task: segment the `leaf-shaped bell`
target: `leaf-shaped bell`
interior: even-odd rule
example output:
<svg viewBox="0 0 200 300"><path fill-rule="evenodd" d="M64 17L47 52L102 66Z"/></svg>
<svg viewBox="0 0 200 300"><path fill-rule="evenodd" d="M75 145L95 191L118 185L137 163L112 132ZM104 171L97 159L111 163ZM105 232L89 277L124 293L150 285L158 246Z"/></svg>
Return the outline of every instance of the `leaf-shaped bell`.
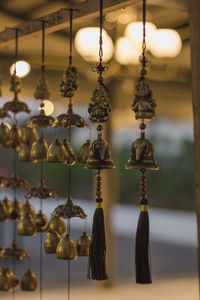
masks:
<svg viewBox="0 0 200 300"><path fill-rule="evenodd" d="M11 270L7 268L2 268L0 271L0 290L3 291L10 291L14 289L19 285L19 281L15 276Z"/></svg>
<svg viewBox="0 0 200 300"><path fill-rule="evenodd" d="M37 162L37 160L33 160L31 156L31 151L32 147L31 145L23 144L22 143L19 153L19 160L23 162L35 162L33 163Z"/></svg>
<svg viewBox="0 0 200 300"><path fill-rule="evenodd" d="M29 268L28 270L23 276L21 280L21 290L24 291L36 291L38 286L38 281L36 276L35 273L33 273Z"/></svg>
<svg viewBox="0 0 200 300"><path fill-rule="evenodd" d="M78 162L81 164L86 164L89 154L89 149L91 144L90 140L86 140L88 141L82 145L79 151L78 158Z"/></svg>
<svg viewBox="0 0 200 300"><path fill-rule="evenodd" d="M44 215L41 211L41 209L37 215L36 213L34 220L36 227L37 232L42 232L46 231L46 230L48 226L48 220L45 214Z"/></svg>
<svg viewBox="0 0 200 300"><path fill-rule="evenodd" d="M159 168L155 159L155 153L153 145L149 140L145 138L143 131L141 134L141 138L138 139L132 143L130 150L130 157L126 165L126 169L149 170L158 170Z"/></svg>
<svg viewBox="0 0 200 300"><path fill-rule="evenodd" d="M10 218L12 210L12 203L6 196L3 200L3 202L6 208L6 218Z"/></svg>
<svg viewBox="0 0 200 300"><path fill-rule="evenodd" d="M21 217L18 224L17 229L17 231L18 235L23 236L34 236L36 233L36 226L33 217L31 215L27 214L27 215Z"/></svg>
<svg viewBox="0 0 200 300"><path fill-rule="evenodd" d="M10 130L7 124L3 123L1 123L0 126L0 144L1 144L6 147L9 147L10 143Z"/></svg>
<svg viewBox="0 0 200 300"><path fill-rule="evenodd" d="M16 197L12 203L12 207L11 216L10 216L12 220L16 220L14 221L20 220L18 219L22 216L23 212L23 205L19 202L17 198Z"/></svg>
<svg viewBox="0 0 200 300"><path fill-rule="evenodd" d="M10 138L11 142L10 144L11 148L15 151L19 151L21 146L22 133L20 128L18 128L15 124L11 127L10 132Z"/></svg>
<svg viewBox="0 0 200 300"><path fill-rule="evenodd" d="M4 222L8 220L7 216L6 207L3 201L0 201L0 222Z"/></svg>
<svg viewBox="0 0 200 300"><path fill-rule="evenodd" d="M22 143L26 144L27 145L31 145L36 141L39 139L38 136L38 134L36 128L30 128L26 126L26 127L23 128L22 133Z"/></svg>
<svg viewBox="0 0 200 300"><path fill-rule="evenodd" d="M85 232L84 231L77 241L76 245L77 247L77 255L80 256L89 256L89 250L92 238L91 240L91 237Z"/></svg>
<svg viewBox="0 0 200 300"><path fill-rule="evenodd" d="M42 135L39 140L33 143L31 151L31 158L34 160L46 160L47 156L48 149L48 145L46 141Z"/></svg>
<svg viewBox="0 0 200 300"><path fill-rule="evenodd" d="M77 250L76 245L71 237L70 237L68 233L64 238L61 238L58 244L56 251L56 257L59 259L64 259L73 260L77 259Z"/></svg>
<svg viewBox="0 0 200 300"><path fill-rule="evenodd" d="M76 159L75 154L69 142L65 139L63 141L64 148L65 146L67 153L67 158L65 162L67 165L71 165L70 166L75 164L76 163Z"/></svg>
<svg viewBox="0 0 200 300"><path fill-rule="evenodd" d="M52 144L50 146L47 154L47 158L48 162L59 163L64 163L67 159L67 152L65 147L62 142L61 142L56 138Z"/></svg>
<svg viewBox="0 0 200 300"><path fill-rule="evenodd" d="M61 235L65 234L66 232L66 225L64 220L63 217L59 216L52 216L49 222L48 227L50 231L54 231L60 234Z"/></svg>
<svg viewBox="0 0 200 300"><path fill-rule="evenodd" d="M23 216L26 216L28 214L32 216L32 217L35 216L35 212L34 208L30 203L28 199L27 199L24 205L23 206Z"/></svg>
<svg viewBox="0 0 200 300"><path fill-rule="evenodd" d="M110 147L108 143L101 139L98 139L93 142L92 143L89 150L89 154L87 162L85 166L86 168L93 169L111 169L115 168L115 165L111 156L111 152Z"/></svg>
<svg viewBox="0 0 200 300"><path fill-rule="evenodd" d="M45 252L48 254L52 254L56 253L56 251L58 244L60 240L60 236L57 232L53 231L50 231L50 229L46 236L44 245L45 249Z"/></svg>

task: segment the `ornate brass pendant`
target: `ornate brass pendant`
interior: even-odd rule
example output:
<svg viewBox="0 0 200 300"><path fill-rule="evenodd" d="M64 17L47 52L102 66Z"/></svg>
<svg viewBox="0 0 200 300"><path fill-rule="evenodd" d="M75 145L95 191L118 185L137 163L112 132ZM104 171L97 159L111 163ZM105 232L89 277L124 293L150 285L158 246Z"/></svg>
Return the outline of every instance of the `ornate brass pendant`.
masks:
<svg viewBox="0 0 200 300"><path fill-rule="evenodd" d="M52 232L56 232L61 235L65 234L66 232L66 225L64 220L63 217L57 215L53 215L55 216L52 216L50 220L48 225L48 229Z"/></svg>
<svg viewBox="0 0 200 300"><path fill-rule="evenodd" d="M65 139L63 140L63 144L66 149L67 154L67 158L65 162L65 164L72 166L73 165L76 163L76 157L74 152L69 142Z"/></svg>
<svg viewBox="0 0 200 300"><path fill-rule="evenodd" d="M77 247L77 255L80 256L89 256L89 250L92 239L91 238L86 232L83 232L82 234L77 241L76 245Z"/></svg>
<svg viewBox="0 0 200 300"><path fill-rule="evenodd" d="M39 160L45 160L47 159L48 145L46 141L42 135L39 140L33 143L31 151L31 156L32 160L36 161Z"/></svg>
<svg viewBox="0 0 200 300"><path fill-rule="evenodd" d="M5 197L2 202L3 202L6 208L6 217L8 220L11 216L12 208L12 202L6 197Z"/></svg>
<svg viewBox="0 0 200 300"><path fill-rule="evenodd" d="M69 110L67 114L62 114L57 117L54 123L54 126L57 127L59 126L60 127L64 129L70 128L71 127L75 127L82 128L87 125L84 119L84 118L77 114L76 115L73 111L69 112Z"/></svg>
<svg viewBox="0 0 200 300"><path fill-rule="evenodd" d="M33 273L29 268L28 270L23 276L21 280L21 290L24 291L36 291L38 286L38 281L36 276L35 273Z"/></svg>
<svg viewBox="0 0 200 300"><path fill-rule="evenodd" d="M46 100L44 99L49 100L50 98L50 93L49 91L47 78L45 72L41 72L40 78L38 80L36 86L34 95L35 99L40 100Z"/></svg>
<svg viewBox="0 0 200 300"><path fill-rule="evenodd" d="M42 199L51 198L58 199L59 197L55 190L48 188L45 184L44 179L41 179L39 184L37 188L32 188L28 194L26 196L27 199L34 198L34 197L37 198Z"/></svg>
<svg viewBox="0 0 200 300"><path fill-rule="evenodd" d="M61 142L56 138L54 142L50 145L47 155L47 158L48 162L59 163L65 163L63 162L67 161L67 152L65 147L62 142Z"/></svg>
<svg viewBox="0 0 200 300"><path fill-rule="evenodd" d="M86 140L88 141L82 145L79 151L78 158L78 162L81 164L86 164L87 161L89 156L89 151L91 144L90 140Z"/></svg>
<svg viewBox="0 0 200 300"><path fill-rule="evenodd" d="M16 288L19 284L19 280L16 278L14 274L10 269L6 268L1 268L0 271L0 290L3 291L11 291Z"/></svg>
<svg viewBox="0 0 200 300"><path fill-rule="evenodd" d="M77 259L77 251L76 246L74 242L71 237L67 234L66 236L59 241L56 252L56 257L59 259L64 259L73 260Z"/></svg>
<svg viewBox="0 0 200 300"><path fill-rule="evenodd" d="M23 214L23 205L19 202L17 198L16 197L12 203L12 208L10 218L15 221L18 221Z"/></svg>
<svg viewBox="0 0 200 300"><path fill-rule="evenodd" d="M14 239L12 244L11 247L7 248L5 248L2 254L2 258L5 260L12 259L18 260L22 260L26 258L30 258L29 257L27 253L23 248L19 248L16 243L16 240Z"/></svg>
<svg viewBox="0 0 200 300"><path fill-rule="evenodd" d="M46 236L45 241L44 248L45 246L45 252L48 254L52 254L56 253L56 251L58 244L60 240L60 234L59 236L58 232L53 231L49 231Z"/></svg>
<svg viewBox="0 0 200 300"><path fill-rule="evenodd" d="M60 87L60 94L61 96L66 98L71 97L73 97L78 88L78 71L76 67L70 65L66 70L65 75L64 73L63 78Z"/></svg>
<svg viewBox="0 0 200 300"><path fill-rule="evenodd" d="M23 128L22 133L22 143L26 144L27 145L31 145L36 141L39 139L38 134L36 128L28 128L27 126Z"/></svg>
<svg viewBox="0 0 200 300"><path fill-rule="evenodd" d="M27 180L19 177L19 175L15 172L11 177L7 179L7 188L13 189L17 189L22 188L26 190L29 190L30 186Z"/></svg>
<svg viewBox="0 0 200 300"><path fill-rule="evenodd" d="M55 216L60 216L64 218L65 219L69 219L74 217L78 217L82 219L85 219L87 215L86 215L84 211L80 206L76 205L73 204L72 199L68 199L68 201L67 203L63 205L59 205L54 211L52 214L53 218Z"/></svg>
<svg viewBox="0 0 200 300"><path fill-rule="evenodd" d="M46 216L40 211L39 212L39 213L35 215L34 220L36 227L37 232L45 232L48 226L48 220Z"/></svg>
<svg viewBox="0 0 200 300"><path fill-rule="evenodd" d="M46 116L44 109L41 109L39 114L35 116L31 117L27 123L27 127L32 128L38 126L36 127L46 128L52 126L53 126L54 122L55 121L53 117L49 116ZM42 105L41 103L40 107Z"/></svg>
<svg viewBox="0 0 200 300"><path fill-rule="evenodd" d="M34 208L30 203L29 201L28 198L23 206L23 216L26 216L27 214L33 216L31 217L35 216L35 210Z"/></svg>
<svg viewBox="0 0 200 300"><path fill-rule="evenodd" d="M23 236L34 236L36 233L36 226L34 220L32 216L28 214L25 214L27 215L21 217L18 224L17 231L18 235Z"/></svg>

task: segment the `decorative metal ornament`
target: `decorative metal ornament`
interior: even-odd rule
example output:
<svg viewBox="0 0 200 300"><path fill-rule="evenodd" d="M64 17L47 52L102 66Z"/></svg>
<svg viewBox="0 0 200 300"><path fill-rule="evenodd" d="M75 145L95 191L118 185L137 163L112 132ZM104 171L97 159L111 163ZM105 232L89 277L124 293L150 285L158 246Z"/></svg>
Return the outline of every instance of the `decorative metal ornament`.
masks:
<svg viewBox="0 0 200 300"><path fill-rule="evenodd" d="M17 198L15 197L14 201L12 203L12 208L10 216L11 219L15 221L18 221L23 214L23 205L19 202Z"/></svg>
<svg viewBox="0 0 200 300"><path fill-rule="evenodd" d="M56 208L52 214L52 217L57 216L63 217L65 219L70 219L74 217L78 217L82 219L85 219L87 216L84 211L80 206L76 205L73 204L72 199L69 198L66 204L62 205L60 205Z"/></svg>
<svg viewBox="0 0 200 300"><path fill-rule="evenodd" d="M10 143L10 130L7 124L6 124L2 122L0 125L0 143L2 146L9 147Z"/></svg>
<svg viewBox="0 0 200 300"><path fill-rule="evenodd" d="M19 248L16 243L16 240L14 239L12 244L11 247L7 248L5 248L2 254L2 258L5 260L11 259L18 260L22 260L26 258L30 258L29 257L27 253L23 248Z"/></svg>
<svg viewBox="0 0 200 300"><path fill-rule="evenodd" d="M54 122L55 121L53 117L49 116L46 115L44 110L43 108L45 104L43 103L41 103L40 106L40 113L37 115L30 118L26 125L27 125L28 128L32 128L37 127L45 128L53 126Z"/></svg>
<svg viewBox="0 0 200 300"><path fill-rule="evenodd" d="M61 142L56 138L52 144L50 146L47 154L47 158L48 162L59 163L65 163L67 159L67 152L65 147L62 142Z"/></svg>
<svg viewBox="0 0 200 300"><path fill-rule="evenodd" d="M2 202L4 201L0 201L0 222L4 222L8 220L7 216L6 207L4 203Z"/></svg>
<svg viewBox="0 0 200 300"><path fill-rule="evenodd" d="M90 140L88 138L87 142L82 145L79 151L78 158L79 165L80 164L86 164L87 161L89 156L89 151L91 144Z"/></svg>
<svg viewBox="0 0 200 300"><path fill-rule="evenodd" d="M31 154L32 147L31 145L23 144L22 144L20 149L19 152L19 160L23 162L31 162L36 163L37 161L38 160L33 160Z"/></svg>
<svg viewBox="0 0 200 300"><path fill-rule="evenodd" d="M34 95L35 99L40 100L49 100L50 98L50 94L48 86L47 77L44 70L42 68L42 70L39 80L37 82L35 91Z"/></svg>
<svg viewBox="0 0 200 300"><path fill-rule="evenodd" d="M0 290L3 291L11 291L16 288L19 284L19 280L16 278L14 274L10 269L6 268L1 268L0 271Z"/></svg>
<svg viewBox="0 0 200 300"><path fill-rule="evenodd" d="M49 228L50 232L56 232L61 235L65 234L66 232L66 225L64 221L63 217L56 215L53 216L52 215L48 225L48 230Z"/></svg>
<svg viewBox="0 0 200 300"><path fill-rule="evenodd" d="M23 276L21 280L21 282L20 286L22 291L36 291L38 286L38 281L36 276L35 273L33 273L29 268L28 270Z"/></svg>
<svg viewBox="0 0 200 300"><path fill-rule="evenodd" d="M45 240L44 249L45 247L45 252L48 254L52 254L56 253L56 251L58 244L60 240L60 236L58 232L54 231L52 231L50 230L47 234Z"/></svg>
<svg viewBox="0 0 200 300"><path fill-rule="evenodd" d="M47 156L48 149L48 145L46 141L42 135L39 140L33 143L31 151L31 156L32 160L36 161L39 160L46 160Z"/></svg>
<svg viewBox="0 0 200 300"><path fill-rule="evenodd" d="M36 226L32 215L26 214L26 215L21 217L18 224L17 231L18 235L23 236L34 236L36 233Z"/></svg>
<svg viewBox="0 0 200 300"><path fill-rule="evenodd" d="M69 98L73 97L78 88L78 71L76 67L70 65L66 70L65 75L64 73L63 78L60 87L60 95L63 97Z"/></svg>
<svg viewBox="0 0 200 300"><path fill-rule="evenodd" d="M90 236L85 232L84 231L77 241L76 245L77 247L77 255L80 256L89 256L89 249L91 244L91 240L92 240Z"/></svg>
<svg viewBox="0 0 200 300"><path fill-rule="evenodd" d="M35 215L35 210L34 208L30 203L28 199L26 199L26 201L24 205L23 206L23 216L26 216L27 214L32 216L33 218Z"/></svg>
<svg viewBox="0 0 200 300"><path fill-rule="evenodd" d="M58 244L56 252L56 257L59 259L76 260L77 258L77 252L76 245L72 239L69 235L68 233L64 238L61 238Z"/></svg>
<svg viewBox="0 0 200 300"><path fill-rule="evenodd" d="M1 201L4 203L6 210L6 217L8 220L11 216L12 208L12 202L6 197Z"/></svg>
<svg viewBox="0 0 200 300"><path fill-rule="evenodd" d="M72 109L69 108L67 114L62 114L57 117L54 123L55 128L56 127L60 127L64 129L66 129L72 127L82 128L86 126L87 126L87 124L83 118L79 115L74 113Z"/></svg>
<svg viewBox="0 0 200 300"><path fill-rule="evenodd" d="M44 215L41 210L40 210L38 214L35 215L34 220L36 227L37 232L45 232L48 226L48 220L46 216L45 217L45 213Z"/></svg>
<svg viewBox="0 0 200 300"><path fill-rule="evenodd" d="M7 178L7 186L5 187L12 189L17 189L22 188L26 190L29 190L30 186L27 180L19 177L18 173L16 172L14 172L12 176L9 178Z"/></svg>
<svg viewBox="0 0 200 300"><path fill-rule="evenodd" d="M19 151L21 146L22 137L22 133L20 128L18 128L15 124L11 127L10 132L10 147L15 151Z"/></svg>
<svg viewBox="0 0 200 300"><path fill-rule="evenodd" d="M44 199L51 198L58 199L59 195L57 194L55 190L52 189L47 187L45 184L44 179L42 178L39 183L37 188L32 188L28 194L26 196L27 199L34 198Z"/></svg>
<svg viewBox="0 0 200 300"><path fill-rule="evenodd" d="M63 144L66 150L67 154L67 158L65 162L65 164L69 165L70 166L74 165L76 162L76 157L74 151L71 146L69 142L65 139L63 140Z"/></svg>
<svg viewBox="0 0 200 300"><path fill-rule="evenodd" d="M22 130L22 143L26 144L27 145L31 145L36 141L39 139L37 131L35 128L30 128L26 126Z"/></svg>

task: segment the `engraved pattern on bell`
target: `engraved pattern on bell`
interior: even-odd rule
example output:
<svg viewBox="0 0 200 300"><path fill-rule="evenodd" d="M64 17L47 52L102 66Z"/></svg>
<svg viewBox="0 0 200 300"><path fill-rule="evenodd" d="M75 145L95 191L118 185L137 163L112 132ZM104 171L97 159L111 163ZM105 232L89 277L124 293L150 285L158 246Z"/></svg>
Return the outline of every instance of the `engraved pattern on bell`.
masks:
<svg viewBox="0 0 200 300"><path fill-rule="evenodd" d="M17 288L19 284L19 280L17 278L11 270L7 268L1 268L0 271L0 290L3 291L11 291L16 288Z"/></svg>
<svg viewBox="0 0 200 300"><path fill-rule="evenodd" d="M56 257L59 259L63 259L76 260L77 258L77 252L76 245L71 237L67 234L64 238L61 238L58 244L56 252Z"/></svg>
<svg viewBox="0 0 200 300"><path fill-rule="evenodd" d="M17 189L22 188L26 190L29 190L30 186L27 180L19 177L19 176L16 172L9 178L7 178L7 188L13 189Z"/></svg>
<svg viewBox="0 0 200 300"><path fill-rule="evenodd" d="M16 96L12 101L6 102L3 107L5 109L14 113L15 114L22 112L30 113L31 112L28 106L25 102L20 101Z"/></svg>
<svg viewBox="0 0 200 300"><path fill-rule="evenodd" d="M10 130L7 124L6 124L2 122L0 125L0 144L6 147L9 147L10 145Z"/></svg>
<svg viewBox="0 0 200 300"><path fill-rule="evenodd" d="M83 232L81 236L79 238L76 243L77 249L77 255L80 256L89 256L89 252L90 246L92 239L86 232Z"/></svg>
<svg viewBox="0 0 200 300"><path fill-rule="evenodd" d="M79 165L80 164L86 164L87 161L89 156L89 150L91 143L89 139L88 138L87 142L82 145L79 151L78 158Z"/></svg>
<svg viewBox="0 0 200 300"><path fill-rule="evenodd" d="M34 208L30 203L29 201L28 198L23 206L23 216L26 216L28 214L32 216L35 216L35 210Z"/></svg>
<svg viewBox="0 0 200 300"><path fill-rule="evenodd" d="M17 234L21 236L34 236L36 233L36 226L32 215L26 214L26 215L21 217L18 224L17 229Z"/></svg>
<svg viewBox="0 0 200 300"><path fill-rule="evenodd" d="M59 163L64 163L67 159L67 152L65 147L62 142L61 142L56 138L52 144L50 146L47 154L47 158L48 162Z"/></svg>
<svg viewBox="0 0 200 300"><path fill-rule="evenodd" d="M84 128L82 127L87 126L87 124L84 119L84 118L77 114L75 114L72 110L72 112L64 114L59 115L56 119L54 123L55 128L56 127L60 127L66 129L74 126L80 128Z"/></svg>
<svg viewBox="0 0 200 300"><path fill-rule="evenodd" d="M7 219L11 217L12 207L12 202L6 197L5 197L2 202L3 202L6 208L6 217Z"/></svg>
<svg viewBox="0 0 200 300"><path fill-rule="evenodd" d="M10 132L10 147L15 151L19 151L21 146L22 138L22 133L20 128L18 128L15 124L11 127Z"/></svg>
<svg viewBox="0 0 200 300"><path fill-rule="evenodd" d="M46 236L44 245L45 251L48 254L52 254L56 253L56 251L58 244L60 240L60 234L59 236L58 232L53 231L49 231Z"/></svg>
<svg viewBox="0 0 200 300"><path fill-rule="evenodd" d="M69 142L65 139L63 140L63 144L67 152L67 158L65 162L65 164L72 166L73 165L76 163L76 157L74 151L71 146Z"/></svg>
<svg viewBox="0 0 200 300"><path fill-rule="evenodd" d="M89 154L87 162L85 165L85 168L94 169L112 169L116 167L111 156L111 152L109 144L105 141L101 139L100 140L98 139L91 143L89 150Z"/></svg>
<svg viewBox="0 0 200 300"><path fill-rule="evenodd" d="M60 216L64 218L65 219L69 219L74 217L78 217L82 219L85 219L87 216L84 211L80 206L76 205L74 205L72 201L68 201L66 204L62 205L60 205L53 211L52 216Z"/></svg>
<svg viewBox="0 0 200 300"><path fill-rule="evenodd" d="M22 143L23 143L27 145L31 145L36 141L39 139L38 134L36 128L30 128L26 126L22 130Z"/></svg>
<svg viewBox="0 0 200 300"><path fill-rule="evenodd" d="M6 212L6 207L3 201L0 201L0 222L4 222L8 220L7 211Z"/></svg>
<svg viewBox="0 0 200 300"><path fill-rule="evenodd" d="M111 107L109 101L108 93L108 89L102 84L100 84L98 88L94 90L91 100L92 103L89 103L89 106L88 111L90 115L89 118L91 122L98 123L106 122L109 120L109 116L111 111Z"/></svg>
<svg viewBox="0 0 200 300"><path fill-rule="evenodd" d="M32 188L28 194L26 196L27 199L33 198L37 198L42 199L51 198L58 199L59 197L59 196L56 192L56 191L52 189L47 187L45 184L44 179L41 179L39 183L37 188Z"/></svg>
<svg viewBox="0 0 200 300"><path fill-rule="evenodd" d="M23 276L21 280L21 282L20 286L22 291L36 291L38 286L38 281L36 276L35 273L33 273L29 268L28 270Z"/></svg>
<svg viewBox="0 0 200 300"><path fill-rule="evenodd" d="M155 110L156 104L154 99L153 98L152 92L147 83L145 78L140 78L137 85L136 86L136 92L133 105L132 106L133 111L135 112L135 117L137 121L137 119L146 120L151 120L155 115Z"/></svg>
<svg viewBox="0 0 200 300"><path fill-rule="evenodd" d="M41 72L41 74L37 82L34 94L35 99L40 100L49 100L50 98L50 94L48 86L49 86L48 83L47 78L45 72Z"/></svg>
<svg viewBox="0 0 200 300"><path fill-rule="evenodd" d="M12 203L12 208L10 218L15 221L18 221L22 215L23 213L23 206L21 202L20 203L16 197L15 197L14 201Z"/></svg>
<svg viewBox="0 0 200 300"><path fill-rule="evenodd" d="M26 124L28 126L26 127L32 128L37 126L43 128L45 128L53 126L55 120L54 119L52 116L46 116L45 111L42 109L41 109L39 114L32 117L28 120Z"/></svg>
<svg viewBox="0 0 200 300"><path fill-rule="evenodd" d="M132 143L130 150L130 157L126 165L126 169L148 170L158 170L159 168L155 159L155 152L153 144L147 139L143 137L141 137Z"/></svg>
<svg viewBox="0 0 200 300"><path fill-rule="evenodd" d="M73 97L75 93L78 88L78 71L76 67L74 66L69 66L66 70L66 72L64 73L62 81L60 87L60 95L63 97Z"/></svg>
<svg viewBox="0 0 200 300"><path fill-rule="evenodd" d="M48 225L48 229L52 232L54 232L54 231L60 234L61 235L65 234L66 232L66 225L63 217L56 215L53 216L52 215Z"/></svg>
<svg viewBox="0 0 200 300"><path fill-rule="evenodd" d="M31 156L32 160L46 160L47 156L48 149L48 145L46 141L42 135L39 140L34 142L31 149Z"/></svg>
<svg viewBox="0 0 200 300"><path fill-rule="evenodd" d="M48 226L48 220L46 216L45 217L45 213L44 215L40 209L39 213L36 214L34 218L34 220L36 227L36 231L39 232L45 232Z"/></svg>
<svg viewBox="0 0 200 300"><path fill-rule="evenodd" d="M12 259L18 260L22 260L26 258L30 258L29 257L27 253L23 248L19 248L16 243L16 240L14 239L12 244L11 247L7 248L5 248L2 254L2 258L5 260Z"/></svg>

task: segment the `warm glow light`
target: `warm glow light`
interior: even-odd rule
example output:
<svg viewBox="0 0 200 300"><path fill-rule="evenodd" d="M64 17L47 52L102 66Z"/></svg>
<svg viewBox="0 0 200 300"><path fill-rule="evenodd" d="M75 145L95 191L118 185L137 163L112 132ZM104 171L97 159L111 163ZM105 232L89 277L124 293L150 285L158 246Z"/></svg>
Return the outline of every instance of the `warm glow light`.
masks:
<svg viewBox="0 0 200 300"><path fill-rule="evenodd" d="M126 37L122 37L118 39L116 45L115 57L118 62L123 65L133 64L137 64L139 63L138 59L140 54L138 49L135 47L133 41Z"/></svg>
<svg viewBox="0 0 200 300"><path fill-rule="evenodd" d="M86 28L83 28L78 31L75 37L75 45L76 49L81 56L87 61L98 61L99 55L99 28L97 27L90 27ZM108 61L112 58L114 51L114 47L112 39L110 37L104 29L103 30L103 61Z"/></svg>
<svg viewBox="0 0 200 300"><path fill-rule="evenodd" d="M43 100L44 105L43 109L44 109L46 115L48 116L52 114L54 110L54 106L52 102L48 100ZM42 108L40 107L37 109L39 110Z"/></svg>
<svg viewBox="0 0 200 300"><path fill-rule="evenodd" d="M157 57L175 57L180 53L182 46L182 41L180 36L177 31L170 29L161 29L157 30L152 34L151 41L150 49L153 55Z"/></svg>
<svg viewBox="0 0 200 300"><path fill-rule="evenodd" d="M21 78L24 77L30 72L31 68L30 64L28 62L24 61L17 61L16 64L16 72L17 76ZM10 70L10 71L11 76L14 72L15 67L15 63L11 65Z"/></svg>
<svg viewBox="0 0 200 300"><path fill-rule="evenodd" d="M143 38L143 23L141 22L133 22L129 24L128 24L125 31L125 36L131 39L136 47L141 50ZM146 48L149 49L150 44L152 36L152 34L156 31L156 27L153 23L147 22L146 23Z"/></svg>
<svg viewBox="0 0 200 300"><path fill-rule="evenodd" d="M11 129L11 125L10 124L6 122L1 122L4 124L10 129Z"/></svg>

